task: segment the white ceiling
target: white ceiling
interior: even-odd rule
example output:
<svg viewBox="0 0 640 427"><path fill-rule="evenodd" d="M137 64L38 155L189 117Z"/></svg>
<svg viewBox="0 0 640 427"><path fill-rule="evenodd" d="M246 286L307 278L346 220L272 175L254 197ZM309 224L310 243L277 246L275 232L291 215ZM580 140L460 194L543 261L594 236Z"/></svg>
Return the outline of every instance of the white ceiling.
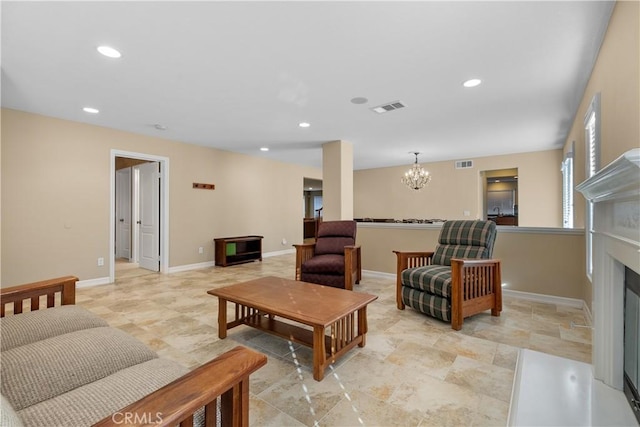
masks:
<svg viewBox="0 0 640 427"><path fill-rule="evenodd" d="M321 167L323 142L343 139L353 144L355 170L413 163L412 151L421 151L420 161L425 162L561 148L573 121L613 7L613 2L584 1L500 2L202 2L1 2L2 38L2 106L10 108L288 162ZM369 108L399 99L407 108L376 115ZM95 48L103 43L119 49L123 55L119 60L102 57ZM474 77L482 79L484 84L472 89L462 88L462 81ZM85 105L100 109L99 115L89 115L81 110ZM354 97L368 97L368 103L357 105L349 102ZM308 129L297 127L302 120L312 124ZM164 131L154 128L155 123L168 127Z"/></svg>

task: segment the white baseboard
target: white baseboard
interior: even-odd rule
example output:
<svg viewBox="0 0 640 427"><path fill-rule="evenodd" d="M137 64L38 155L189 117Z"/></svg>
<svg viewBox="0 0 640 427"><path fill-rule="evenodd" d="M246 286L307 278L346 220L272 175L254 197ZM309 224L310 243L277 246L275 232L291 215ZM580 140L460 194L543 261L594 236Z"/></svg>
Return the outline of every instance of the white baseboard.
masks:
<svg viewBox="0 0 640 427"><path fill-rule="evenodd" d="M295 248L291 248L293 249L288 249L279 251L267 252L262 254L263 258L273 257L276 256L288 254L294 254L295 252Z"/></svg>
<svg viewBox="0 0 640 427"><path fill-rule="evenodd" d="M567 306L575 308L582 309L586 322L586 326L592 326L592 317L591 312L587 304L584 300L579 299L555 296L540 294L504 289L503 290L503 295L526 300L537 302L553 304Z"/></svg>
<svg viewBox="0 0 640 427"><path fill-rule="evenodd" d="M76 288L85 288L102 285L111 283L110 278L108 277L103 277L101 278L90 279L84 280L79 280L76 284Z"/></svg>
<svg viewBox="0 0 640 427"><path fill-rule="evenodd" d="M170 267L167 272L168 274L187 271L207 268L214 267L216 263L213 261L208 261L204 262L185 265Z"/></svg>
<svg viewBox="0 0 640 427"><path fill-rule="evenodd" d="M593 320L591 312L587 304L585 303L583 307L583 312L587 322L588 327L593 325Z"/></svg>
<svg viewBox="0 0 640 427"><path fill-rule="evenodd" d="M371 277L386 278L396 279L396 274L394 273L389 273L377 271L367 270L362 270L362 275L365 276Z"/></svg>
<svg viewBox="0 0 640 427"><path fill-rule="evenodd" d="M168 274L187 271L208 268L216 266L214 261L207 261L205 262L185 265L170 267L167 272ZM281 255L295 253L295 249L288 249L286 250L270 252L263 253L262 256L264 258L272 257Z"/></svg>
<svg viewBox="0 0 640 427"><path fill-rule="evenodd" d="M511 290L502 288L503 295L530 301L561 305L583 309L586 305L584 301L580 299L571 298L548 295Z"/></svg>

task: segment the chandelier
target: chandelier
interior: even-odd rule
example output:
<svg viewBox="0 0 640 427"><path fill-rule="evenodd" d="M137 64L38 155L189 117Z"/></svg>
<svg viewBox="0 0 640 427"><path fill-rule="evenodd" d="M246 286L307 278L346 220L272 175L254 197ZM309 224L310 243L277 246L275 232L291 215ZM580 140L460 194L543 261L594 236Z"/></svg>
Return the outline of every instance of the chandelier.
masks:
<svg viewBox="0 0 640 427"><path fill-rule="evenodd" d="M420 190L427 185L431 181L431 177L428 171L427 171L418 164L418 156L419 152L412 152L415 156L415 162L412 166L404 175L401 180L401 182L410 188L414 190Z"/></svg>

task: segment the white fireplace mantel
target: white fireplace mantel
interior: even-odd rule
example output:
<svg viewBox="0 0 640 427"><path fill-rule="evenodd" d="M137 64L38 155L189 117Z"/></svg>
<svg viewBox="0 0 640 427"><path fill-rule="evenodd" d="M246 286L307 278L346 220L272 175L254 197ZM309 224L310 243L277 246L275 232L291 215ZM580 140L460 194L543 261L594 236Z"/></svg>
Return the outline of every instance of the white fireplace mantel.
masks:
<svg viewBox="0 0 640 427"><path fill-rule="evenodd" d="M606 384L619 390L623 389L623 372L624 346L623 342L624 324L624 265L640 274L640 147L627 152L576 187L593 205L592 229L588 231L592 238L593 269L592 274L593 296L592 306L593 322L593 355L592 360L594 378L602 381Z"/></svg>

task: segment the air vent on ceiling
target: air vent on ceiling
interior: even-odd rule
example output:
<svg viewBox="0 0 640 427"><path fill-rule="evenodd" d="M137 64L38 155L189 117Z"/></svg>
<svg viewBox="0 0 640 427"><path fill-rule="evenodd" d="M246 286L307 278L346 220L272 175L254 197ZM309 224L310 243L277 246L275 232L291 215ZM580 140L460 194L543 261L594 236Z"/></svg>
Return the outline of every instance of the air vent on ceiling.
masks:
<svg viewBox="0 0 640 427"><path fill-rule="evenodd" d="M394 101L396 102L393 102L381 105L371 108L371 110L379 114L384 113L402 108L406 107L405 106L402 102L398 101Z"/></svg>
<svg viewBox="0 0 640 427"><path fill-rule="evenodd" d="M459 161L456 161L455 164L455 168L457 169L461 169L472 168L473 166L473 161L471 160L463 160Z"/></svg>

